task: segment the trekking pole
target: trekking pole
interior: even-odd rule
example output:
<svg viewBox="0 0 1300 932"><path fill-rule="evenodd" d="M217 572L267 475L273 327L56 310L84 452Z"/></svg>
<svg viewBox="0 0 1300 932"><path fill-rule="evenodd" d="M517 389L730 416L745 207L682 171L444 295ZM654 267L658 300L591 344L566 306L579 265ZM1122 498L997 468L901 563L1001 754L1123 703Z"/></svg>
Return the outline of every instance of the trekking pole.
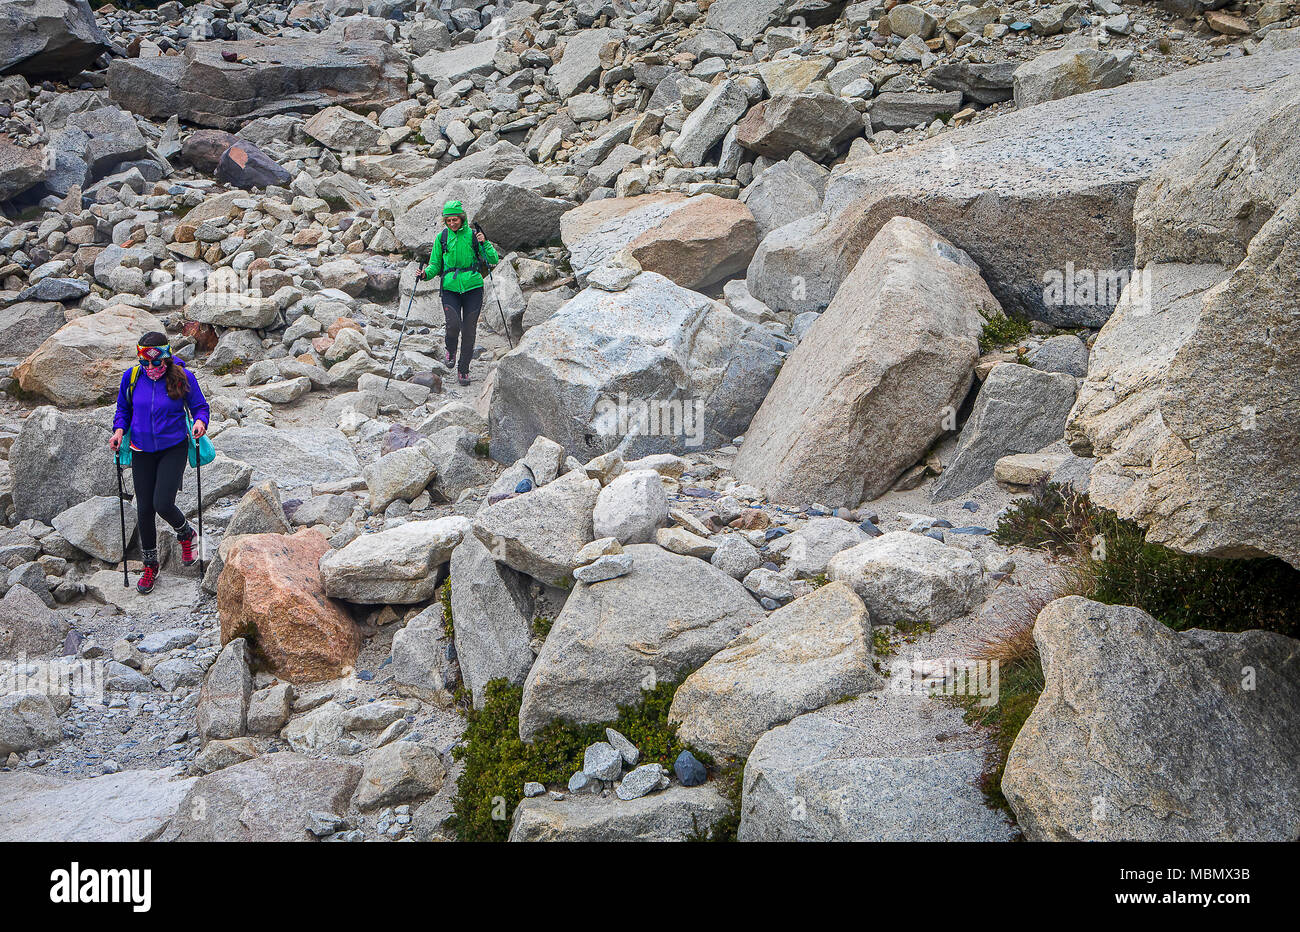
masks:
<svg viewBox="0 0 1300 932"><path fill-rule="evenodd" d="M500 300L499 293L494 284L493 289L494 298L497 304L503 325L503 329L512 350L514 346L510 332L510 328L507 320L505 316L503 306ZM485 278L490 279L492 274L493 268L486 265L484 260L484 267L488 269ZM481 234L482 232L478 225L474 223L473 228L473 232L477 235Z"/></svg>
<svg viewBox="0 0 1300 932"><path fill-rule="evenodd" d="M409 315L418 285L418 276L416 280L413 284L411 297L408 302L408 306L403 318L398 340L394 352L385 386L386 391L393 375L396 360L400 351L400 347Z"/></svg>
<svg viewBox="0 0 1300 932"><path fill-rule="evenodd" d="M203 549L204 551L202 486L201 475L201 457L196 455L197 492L198 508L198 553L199 579L201 587L204 575Z"/></svg>
<svg viewBox="0 0 1300 932"><path fill-rule="evenodd" d="M126 562L126 554L127 546L125 524L124 491L122 477L122 467L118 452L114 451L113 456L116 467L122 547L122 567L124 588L130 587Z"/></svg>

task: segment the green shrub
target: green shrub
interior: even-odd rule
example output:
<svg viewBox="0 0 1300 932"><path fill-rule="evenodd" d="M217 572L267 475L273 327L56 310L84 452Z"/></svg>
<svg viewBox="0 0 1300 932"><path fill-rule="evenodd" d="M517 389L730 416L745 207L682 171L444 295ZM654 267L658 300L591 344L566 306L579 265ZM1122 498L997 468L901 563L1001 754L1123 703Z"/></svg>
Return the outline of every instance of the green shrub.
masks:
<svg viewBox="0 0 1300 932"><path fill-rule="evenodd" d="M532 622L532 632L533 636L544 640L549 634L555 620L548 616L536 616Z"/></svg>
<svg viewBox="0 0 1300 932"><path fill-rule="evenodd" d="M1030 331L1029 323L1024 319L999 313L985 322L979 342L979 351L986 353L1003 346L1017 342L1027 336Z"/></svg>
<svg viewBox="0 0 1300 932"><path fill-rule="evenodd" d="M555 722L545 726L531 745L523 742L517 733L523 688L500 679L487 683L483 709L466 711L468 722L462 743L453 750L453 756L466 764L458 781L449 827L461 841L505 841L526 781L563 785L582 766L583 752L592 743L605 740L605 726L614 727L640 749L640 763L658 762L669 769L685 746L677 739L676 726L668 723L668 712L677 684L665 682L642 694L642 701L632 706L620 706L615 722L585 725ZM706 756L693 751L702 762Z"/></svg>
<svg viewBox="0 0 1300 932"><path fill-rule="evenodd" d="M451 596L451 581L449 576L438 589L437 594L443 610L443 624L444 636L449 639L454 639L455 635Z"/></svg>
<svg viewBox="0 0 1300 932"><path fill-rule="evenodd" d="M719 791L730 805L729 814L703 830L693 818L694 828L685 839L694 842L736 842L741 816L744 762L722 769L716 776Z"/></svg>
<svg viewBox="0 0 1300 932"><path fill-rule="evenodd" d="M1046 549L1066 559L1072 572L1071 591L1103 603L1136 606L1177 631L1193 627L1222 631L1268 630L1294 637L1300 636L1300 604L1290 594L1300 590L1300 571L1279 559L1228 559L1182 554L1160 545L1146 542L1142 527L1092 505L1085 495L1068 493L1055 485L1039 485L1001 518L993 537L1001 543Z"/></svg>

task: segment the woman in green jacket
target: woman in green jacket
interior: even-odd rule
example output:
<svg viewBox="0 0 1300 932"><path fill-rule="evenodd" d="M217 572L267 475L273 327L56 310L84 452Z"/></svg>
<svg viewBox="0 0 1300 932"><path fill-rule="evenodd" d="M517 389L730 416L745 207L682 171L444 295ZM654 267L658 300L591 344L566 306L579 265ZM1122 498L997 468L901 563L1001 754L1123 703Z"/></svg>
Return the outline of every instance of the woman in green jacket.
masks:
<svg viewBox="0 0 1300 932"><path fill-rule="evenodd" d="M459 341L458 384L468 386L470 363L474 353L477 324L482 305L484 282L477 266L480 257L490 266L498 264L498 254L482 233L473 232L469 227L465 211L460 201L446 202L443 211L443 218L446 228L435 240L423 278L429 280L441 275L441 298L445 319L446 354L443 362L450 368L455 359Z"/></svg>

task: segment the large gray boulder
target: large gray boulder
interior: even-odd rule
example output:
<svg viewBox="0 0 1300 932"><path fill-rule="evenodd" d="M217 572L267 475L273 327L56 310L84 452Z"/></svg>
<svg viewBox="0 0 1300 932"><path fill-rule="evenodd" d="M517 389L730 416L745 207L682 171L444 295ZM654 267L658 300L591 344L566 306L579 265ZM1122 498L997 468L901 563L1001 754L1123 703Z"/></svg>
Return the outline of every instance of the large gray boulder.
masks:
<svg viewBox="0 0 1300 932"><path fill-rule="evenodd" d="M530 742L542 726L557 719L582 724L616 719L619 705L639 702L642 691L664 681L676 680L698 668L747 626L765 618L762 610L741 584L699 559L675 555L653 544L634 544L624 549L634 559L631 573L614 579L591 584L577 583L552 628L526 680L520 715L520 738Z"/></svg>
<svg viewBox="0 0 1300 932"><path fill-rule="evenodd" d="M562 99L568 98L598 79L601 71L600 51L609 43L626 39L626 33L619 29L607 28L581 30L567 36L562 57L549 70L548 74L554 84L557 95Z"/></svg>
<svg viewBox="0 0 1300 932"><path fill-rule="evenodd" d="M52 157L57 158L56 150L38 147L25 148L13 144L8 138L0 137L0 202L7 201L28 190L48 176L46 160Z"/></svg>
<svg viewBox="0 0 1300 932"><path fill-rule="evenodd" d="M822 216L797 221L770 233L760 245L748 272L749 291L775 309L803 311L825 308L880 228L899 213L920 220L972 256L1005 308L1060 326L1099 326L1110 314L1117 296L1051 303L1044 287L1050 276L1069 269L1131 270L1134 260L1133 199L1140 184L1176 149L1202 136L1300 67L1299 50L1238 58L1179 71L1166 77L1073 96L986 120L889 153L848 162L827 187Z"/></svg>
<svg viewBox="0 0 1300 932"><path fill-rule="evenodd" d="M768 552L784 555L784 563L781 569L782 574L792 578L808 578L825 574L830 559L840 552L870 539L867 533L854 523L837 517L819 517L811 520L791 533L779 537L768 545Z"/></svg>
<svg viewBox="0 0 1300 932"><path fill-rule="evenodd" d="M1062 438L1066 421L1075 400L1077 381L1074 376L1063 373L1047 372L1015 363L1003 363L993 367L977 395L973 409L963 428L952 461L946 465L932 492L932 501L946 501L963 494L992 477L995 464L1003 456L1018 453L1032 453Z"/></svg>
<svg viewBox="0 0 1300 932"><path fill-rule="evenodd" d="M802 714L879 687L885 682L873 667L870 620L865 605L849 586L836 581L794 601L746 629L683 682L675 693L668 718L679 725L678 736L687 744L711 755L715 761L743 760L763 733Z"/></svg>
<svg viewBox="0 0 1300 932"><path fill-rule="evenodd" d="M112 431L113 410L108 409L82 414L67 414L52 406L41 406L27 415L10 450L9 460L14 506L20 520L30 518L48 522L69 508L96 496L115 495L117 491L116 471L108 446Z"/></svg>
<svg viewBox="0 0 1300 932"><path fill-rule="evenodd" d="M875 623L909 626L922 625L936 626L971 611L980 603L984 594L983 567L966 551L948 546L930 537L905 531L893 531L838 553L828 563L827 574L831 580L847 583L863 599Z"/></svg>
<svg viewBox="0 0 1300 932"><path fill-rule="evenodd" d="M550 586L565 585L578 564L578 551L594 539L592 515L600 490L599 481L587 478L580 470L574 470L541 487L516 497L503 500L481 510L473 520L473 532L489 550L493 558Z"/></svg>
<svg viewBox="0 0 1300 932"><path fill-rule="evenodd" d="M545 795L521 801L515 811L508 841L515 842L563 841L588 842L663 842L684 841L706 831L731 813L730 803L711 785L693 787L676 786L629 801L586 794L576 794L557 801Z"/></svg>
<svg viewBox="0 0 1300 932"><path fill-rule="evenodd" d="M187 123L233 131L246 122L283 113L311 111L330 106L343 106L360 111L381 110L406 98L407 64L391 43L374 40L284 36L230 41L189 42L181 55L114 59L108 70L108 88L115 104L154 120L177 115ZM222 57L227 51L245 60L230 62Z"/></svg>
<svg viewBox="0 0 1300 932"><path fill-rule="evenodd" d="M1162 841L1295 841L1300 838L1300 777L1294 764L1300 757L1300 680L1295 663L1298 641L1262 630L1228 633L1199 630L1173 632L1136 607L1107 606L1074 595L1052 602L1039 614L1033 633L1042 659L1045 689L1013 744L1001 786L1029 840Z"/></svg>
<svg viewBox="0 0 1300 932"><path fill-rule="evenodd" d="M492 457L510 464L524 455L537 435L549 437L582 462L621 446L628 460L654 453L674 453L719 447L745 431L773 381L781 361L769 333L704 296L681 287L659 274L643 271L623 291L609 292L593 287L583 290L543 323L528 330L517 347L499 362L488 406Z"/></svg>
<svg viewBox="0 0 1300 932"><path fill-rule="evenodd" d="M849 101L835 95L818 92L791 93L783 92L755 105L737 125L736 141L744 148L772 159L786 159L798 150L817 160L830 159L849 140L863 133L862 117Z"/></svg>
<svg viewBox="0 0 1300 932"><path fill-rule="evenodd" d="M687 117L678 136L669 148L683 165L692 166L703 164L708 153L745 114L749 106L749 98L743 84L729 78L714 86L702 102Z"/></svg>
<svg viewBox="0 0 1300 932"><path fill-rule="evenodd" d="M1177 152L1139 189L1133 210L1136 233L1136 264L1140 267L1152 262L1205 263L1234 266L1245 257L1247 245L1263 225L1300 186L1300 75L1255 100L1202 138Z"/></svg>
<svg viewBox="0 0 1300 932"><path fill-rule="evenodd" d="M744 767L739 841L1011 841L1017 833L1002 814L988 806L979 785L988 754L979 735L963 723L960 706L919 697L872 694L851 702L832 704L770 730L755 745Z"/></svg>
<svg viewBox="0 0 1300 932"><path fill-rule="evenodd" d="M309 830L311 812L346 813L363 769L356 764L326 759L316 759L288 751L265 755L228 767L189 783L178 810L158 838L164 841L313 841L317 838ZM205 813L202 819L193 818L195 812Z"/></svg>
<svg viewBox="0 0 1300 932"><path fill-rule="evenodd" d="M361 470L351 444L345 435L333 428L278 428L256 423L224 430L213 441L218 451L253 467L251 482L257 484L272 478L285 491L357 477Z"/></svg>
<svg viewBox="0 0 1300 932"><path fill-rule="evenodd" d="M361 535L341 549L333 550L321 558L319 566L321 579L328 596L362 604L413 604L429 600L435 592L440 567L450 559L453 550L470 532L470 519L453 515L438 519L412 521L377 533Z"/></svg>
<svg viewBox="0 0 1300 932"><path fill-rule="evenodd" d="M1120 314L1099 333L1086 379L1067 426L1067 438L1075 452L1098 457L1088 486L1091 500L1147 527L1147 539L1187 552L1232 557L1275 555L1300 566L1295 519L1298 492L1296 347L1287 311L1298 285L1293 259L1300 247L1300 198L1295 193L1275 208L1280 191L1293 184L1283 169L1297 158L1295 136L1287 133L1296 92L1294 85L1227 124L1215 142L1195 145L1178 156L1180 172L1204 178L1212 171L1228 172L1212 193L1189 193L1173 175L1157 175L1141 192L1139 216L1150 266L1126 288ZM1244 247L1245 257L1234 271L1213 262L1235 260ZM1157 262L1167 257L1210 264L1188 265Z"/></svg>
<svg viewBox="0 0 1300 932"><path fill-rule="evenodd" d="M793 351L751 423L734 466L736 477L765 490L772 500L854 506L886 492L900 474L923 456L961 404L971 383L983 324L999 307L970 258L921 223L901 216L883 227L828 307Z"/></svg>
<svg viewBox="0 0 1300 932"><path fill-rule="evenodd" d="M17 74L36 80L71 78L93 63L95 59L112 48L108 39L98 25L88 0L5 0L0 6L0 74Z"/></svg>
<svg viewBox="0 0 1300 932"><path fill-rule="evenodd" d="M13 304L0 310L0 359L21 359L33 352L65 323L63 304L56 302L25 301ZM5 199L0 189L0 201Z"/></svg>
<svg viewBox="0 0 1300 932"><path fill-rule="evenodd" d="M70 626L61 613L52 609L30 589L23 585L13 585L0 600L0 661L16 660L22 657L30 658L61 651Z"/></svg>
<svg viewBox="0 0 1300 932"><path fill-rule="evenodd" d="M123 528L126 541L130 541L136 529L137 519L134 503L124 506L117 495L93 497L60 513L52 519L51 524L70 544L98 559L111 563L120 562L124 556Z"/></svg>
<svg viewBox="0 0 1300 932"><path fill-rule="evenodd" d="M611 537L623 544L653 542L658 529L668 524L669 499L659 474L652 469L638 469L621 474L600 491L593 513L593 532L596 539Z"/></svg>
<svg viewBox="0 0 1300 932"><path fill-rule="evenodd" d="M475 708L483 708L486 684L493 679L502 678L513 684L523 684L534 659L531 649L532 601L528 594L528 579L521 574L495 561L486 547L474 535L466 535L453 551L450 563L451 603L456 651L465 685L470 692Z"/></svg>
<svg viewBox="0 0 1300 932"><path fill-rule="evenodd" d="M758 226L760 238L777 228L804 217L817 213L821 205L821 194L807 178L787 161L781 161L767 169L742 191L740 199L751 211Z"/></svg>
<svg viewBox="0 0 1300 932"><path fill-rule="evenodd" d="M1014 97L1017 108L1025 109L1044 102L1098 89L1116 87L1126 82L1130 75L1133 55L1126 49L1117 53L1091 48L1064 48L1044 53L1018 67L1013 76Z"/></svg>
<svg viewBox="0 0 1300 932"><path fill-rule="evenodd" d="M441 82L452 84L477 76L488 77L495 71L494 60L500 46L497 40L489 39L484 41L467 43L448 50L432 50L411 62L414 74L431 86Z"/></svg>
<svg viewBox="0 0 1300 932"><path fill-rule="evenodd" d="M450 181L407 209L395 212L396 222L394 232L399 242L425 259L441 231L441 212L444 202L451 200L461 201L472 220L500 252L548 242L559 235L561 217L573 204L560 198L545 197L528 188L507 182L488 179L460 179ZM410 197L400 197L395 201L399 205L410 203Z"/></svg>
<svg viewBox="0 0 1300 932"><path fill-rule="evenodd" d="M0 696L0 756L7 758L12 754L23 754L30 750L48 747L60 741L63 736L58 713L50 698L42 692L10 692Z"/></svg>
<svg viewBox="0 0 1300 932"><path fill-rule="evenodd" d="M687 196L678 193L663 192L626 198L609 198L589 202L567 213L561 223L561 237L570 253L570 262L581 282L597 268L608 263L661 274L684 288L698 290L734 276L746 267L758 241L758 228L751 210L741 202L711 194Z"/></svg>
<svg viewBox="0 0 1300 932"><path fill-rule="evenodd" d="M179 807L194 780L175 778L172 770L132 770L84 779L64 780L31 769L0 773L0 841L49 842L139 842L155 840Z"/></svg>
<svg viewBox="0 0 1300 932"><path fill-rule="evenodd" d="M756 39L770 26L778 24L792 5L791 0L716 0L708 9L705 21L709 27L722 31L739 41Z"/></svg>

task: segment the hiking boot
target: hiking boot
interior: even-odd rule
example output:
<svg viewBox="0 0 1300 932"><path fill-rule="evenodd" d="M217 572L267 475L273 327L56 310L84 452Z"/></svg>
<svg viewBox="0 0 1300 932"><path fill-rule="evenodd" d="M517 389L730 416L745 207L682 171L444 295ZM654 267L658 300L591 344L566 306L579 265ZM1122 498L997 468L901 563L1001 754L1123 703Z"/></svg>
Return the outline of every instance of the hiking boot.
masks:
<svg viewBox="0 0 1300 932"><path fill-rule="evenodd" d="M182 564L187 567L194 565L197 561L194 546L196 539L196 533L191 529L188 537L177 539L180 545Z"/></svg>
<svg viewBox="0 0 1300 932"><path fill-rule="evenodd" d="M443 363L449 370L454 364L453 354L449 350L445 350L444 352Z"/></svg>
<svg viewBox="0 0 1300 932"><path fill-rule="evenodd" d="M470 377L466 374L458 374L457 380L459 385L464 386L468 386L470 383Z"/></svg>
<svg viewBox="0 0 1300 932"><path fill-rule="evenodd" d="M155 564L145 564L140 579L138 580L136 588L142 594L147 594L153 589L158 572L158 566Z"/></svg>

